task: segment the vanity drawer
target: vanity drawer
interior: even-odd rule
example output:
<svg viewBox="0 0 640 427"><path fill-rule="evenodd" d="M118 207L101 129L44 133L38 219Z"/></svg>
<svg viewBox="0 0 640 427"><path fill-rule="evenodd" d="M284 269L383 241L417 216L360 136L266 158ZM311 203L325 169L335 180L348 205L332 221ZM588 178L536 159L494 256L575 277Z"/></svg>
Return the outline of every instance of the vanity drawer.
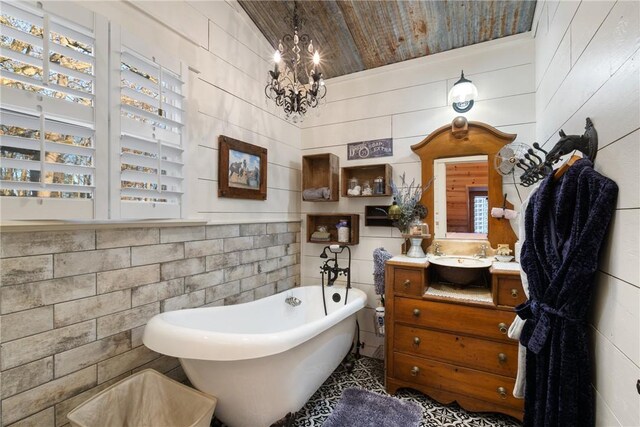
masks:
<svg viewBox="0 0 640 427"><path fill-rule="evenodd" d="M517 344L502 343L493 341L419 328L397 325L394 332L394 349L403 353L432 358L451 363L515 378L518 362L518 349Z"/></svg>
<svg viewBox="0 0 640 427"><path fill-rule="evenodd" d="M394 267L393 282L394 293L415 296L422 296L424 289L426 272L426 268L415 268L417 269L398 267Z"/></svg>
<svg viewBox="0 0 640 427"><path fill-rule="evenodd" d="M499 275L496 277L497 285L497 304L500 305L514 307L526 301L526 297L522 285L521 281L519 276L511 275Z"/></svg>
<svg viewBox="0 0 640 427"><path fill-rule="evenodd" d="M460 304L452 304L440 302L402 298L394 298L394 313L396 321L409 324L428 327L448 332L460 333L496 339L511 343L516 343L507 337L507 331L515 316L513 312L480 307L468 306Z"/></svg>
<svg viewBox="0 0 640 427"><path fill-rule="evenodd" d="M394 353L394 377L400 380L418 384L438 390L443 390L464 395L503 406L519 409L523 408L523 400L517 399L512 395L515 379L428 359L424 359L399 353Z"/></svg>

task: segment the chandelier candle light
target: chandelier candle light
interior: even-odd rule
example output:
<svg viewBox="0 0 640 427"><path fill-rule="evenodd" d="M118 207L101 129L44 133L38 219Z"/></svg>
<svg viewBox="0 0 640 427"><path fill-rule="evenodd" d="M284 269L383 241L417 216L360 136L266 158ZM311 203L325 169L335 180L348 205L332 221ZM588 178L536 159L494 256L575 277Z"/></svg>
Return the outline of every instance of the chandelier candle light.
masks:
<svg viewBox="0 0 640 427"><path fill-rule="evenodd" d="M327 93L322 74L319 70L320 58L319 51L314 49L313 42L307 34L299 34L299 27L302 22L297 11L297 3L294 1L293 21L293 35L285 34L279 42L273 58L275 63L274 69L268 72L268 82L265 88L267 98L273 100L277 106L283 107L287 119L296 123L303 120L308 108L316 108ZM308 43L306 50L313 66L309 70L302 58L300 44L304 45ZM308 84L303 84L299 79L303 72L308 78Z"/></svg>

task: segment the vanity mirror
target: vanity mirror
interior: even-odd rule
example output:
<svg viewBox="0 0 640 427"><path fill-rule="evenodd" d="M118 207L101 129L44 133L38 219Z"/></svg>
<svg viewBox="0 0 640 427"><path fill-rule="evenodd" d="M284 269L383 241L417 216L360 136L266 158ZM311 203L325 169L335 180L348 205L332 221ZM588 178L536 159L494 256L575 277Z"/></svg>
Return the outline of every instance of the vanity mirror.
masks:
<svg viewBox="0 0 640 427"><path fill-rule="evenodd" d="M475 239L488 240L495 249L498 243L508 243L512 248L516 240L516 236L508 220L495 218L489 215L492 207L503 205L502 178L491 165L494 156L503 146L515 140L516 135L504 133L484 123L478 122L469 122L463 117L457 117L450 125L446 125L436 130L419 143L410 148L420 156L422 167L421 182L427 182L434 176L434 183L423 195L421 201L428 209L429 214L425 220L434 232L434 239L457 239L464 240ZM513 207L507 200L506 207ZM429 246L432 242L428 240L424 243Z"/></svg>
<svg viewBox="0 0 640 427"><path fill-rule="evenodd" d="M434 211L433 209L435 238L481 239L486 241L488 230L488 161L485 155L434 159Z"/></svg>

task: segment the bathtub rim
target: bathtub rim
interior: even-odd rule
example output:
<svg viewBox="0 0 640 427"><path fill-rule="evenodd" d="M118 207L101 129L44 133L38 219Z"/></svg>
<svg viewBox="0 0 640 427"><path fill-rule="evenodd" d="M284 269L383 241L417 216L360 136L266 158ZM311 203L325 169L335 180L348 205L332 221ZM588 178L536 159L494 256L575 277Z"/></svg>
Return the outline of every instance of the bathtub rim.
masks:
<svg viewBox="0 0 640 427"><path fill-rule="evenodd" d="M228 361L254 359L284 352L307 341L364 308L366 304L367 297L365 292L356 288L350 288L348 303L332 313L294 328L278 332L257 334L218 332L192 328L171 324L167 319L167 313L188 312L199 310L216 310L220 307L203 307L166 312L155 315L146 325L143 336L143 344L155 352L174 357L188 359L219 361ZM261 302L268 298L283 300L297 289L313 287L320 288L322 286L315 285L296 288L258 300L236 305L244 307Z"/></svg>

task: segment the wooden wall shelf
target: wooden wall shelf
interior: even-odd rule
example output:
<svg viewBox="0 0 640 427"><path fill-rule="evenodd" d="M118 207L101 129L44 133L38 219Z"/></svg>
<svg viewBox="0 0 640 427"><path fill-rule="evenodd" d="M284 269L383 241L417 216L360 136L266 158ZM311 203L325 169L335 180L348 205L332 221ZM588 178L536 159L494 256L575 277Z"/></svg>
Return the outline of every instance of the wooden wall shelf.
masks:
<svg viewBox="0 0 640 427"><path fill-rule="evenodd" d="M314 243L318 243L327 245L332 244L338 244L355 245L359 243L359 221L360 215L351 213L344 214L336 213L332 213L330 214L307 214L307 226L306 228L307 242ZM337 230L336 226L342 219L347 220L347 223L350 228L350 237L349 242L338 242ZM330 234L330 241L317 241L310 239L313 232L317 230L317 227L322 225L326 226L327 230Z"/></svg>
<svg viewBox="0 0 640 427"><path fill-rule="evenodd" d="M341 170L341 196L346 197L360 198L363 197L388 197L392 195L390 184L392 177L392 166L389 164L373 164L375 165L370 165L343 167ZM351 196L347 194L347 190L349 187L349 180L354 177L358 179L360 185L362 185L364 181L368 181L372 189L374 188L374 179L380 176L384 178L384 194L373 194L370 196Z"/></svg>
<svg viewBox="0 0 640 427"><path fill-rule="evenodd" d="M381 211L388 212L390 205L365 205L365 226L392 227L393 227L393 221L389 219L387 215Z"/></svg>
<svg viewBox="0 0 640 427"><path fill-rule="evenodd" d="M306 155L302 157L302 190L313 189L323 187L328 187L330 191L330 199L304 200L311 202L330 202L339 200L339 157L330 153L324 153L322 154Z"/></svg>

